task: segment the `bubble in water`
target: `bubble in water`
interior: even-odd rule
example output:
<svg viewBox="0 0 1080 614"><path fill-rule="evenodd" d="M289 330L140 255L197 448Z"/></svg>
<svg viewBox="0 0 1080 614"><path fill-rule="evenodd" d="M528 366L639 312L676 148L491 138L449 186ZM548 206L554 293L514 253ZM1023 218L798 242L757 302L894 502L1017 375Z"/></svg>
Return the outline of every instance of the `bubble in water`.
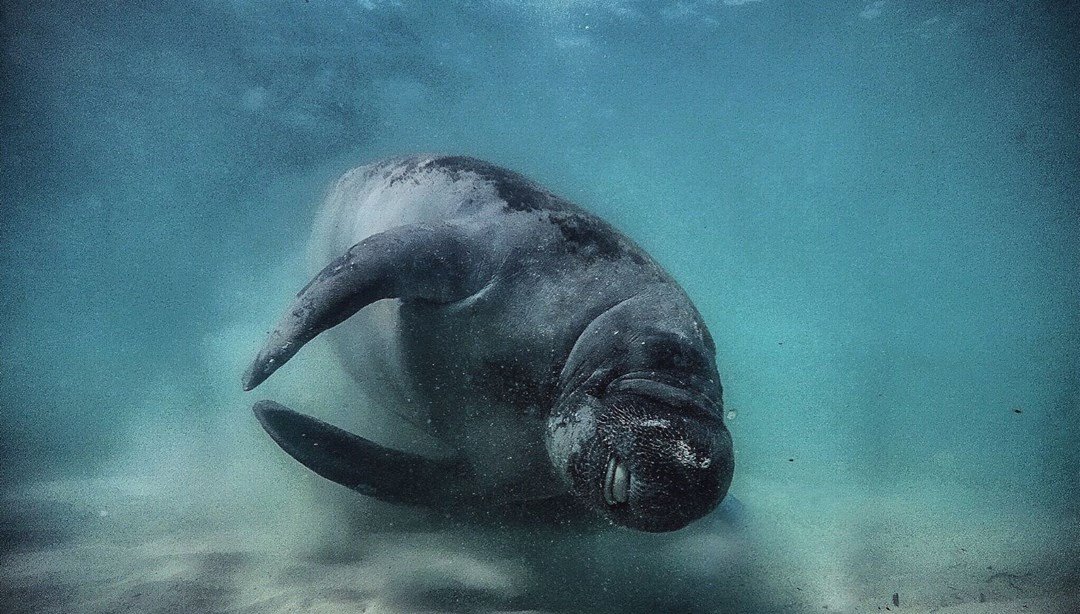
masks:
<svg viewBox="0 0 1080 614"><path fill-rule="evenodd" d="M737 411L733 409L729 409L726 413L725 418L726 416L726 420L731 421L735 419L737 415Z"/></svg>

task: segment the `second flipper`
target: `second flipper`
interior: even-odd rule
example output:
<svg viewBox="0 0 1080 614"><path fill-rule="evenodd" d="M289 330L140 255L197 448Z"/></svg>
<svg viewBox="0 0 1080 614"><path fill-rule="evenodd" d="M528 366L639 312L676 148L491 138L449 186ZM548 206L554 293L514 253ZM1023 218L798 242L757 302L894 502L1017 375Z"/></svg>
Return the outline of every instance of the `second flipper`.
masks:
<svg viewBox="0 0 1080 614"><path fill-rule="evenodd" d="M253 410L263 428L284 451L317 474L365 495L389 502L438 508L458 507L476 498L475 485L466 462L454 459L434 459L385 447L317 419L293 411L273 401L265 400L255 404Z"/></svg>

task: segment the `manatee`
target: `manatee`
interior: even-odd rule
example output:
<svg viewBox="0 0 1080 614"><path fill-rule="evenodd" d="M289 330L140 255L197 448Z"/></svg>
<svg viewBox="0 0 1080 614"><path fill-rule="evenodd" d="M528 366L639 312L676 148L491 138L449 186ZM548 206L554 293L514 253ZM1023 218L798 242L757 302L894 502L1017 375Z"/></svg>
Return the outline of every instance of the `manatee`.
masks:
<svg viewBox="0 0 1080 614"><path fill-rule="evenodd" d="M392 449L267 400L253 408L265 431L289 454L317 474L369 496L393 503L430 507L525 505L525 509L566 501L625 527L654 533L679 529L714 510L729 490L734 468L733 443L723 420L722 390L712 337L688 295L650 255L607 222L519 174L473 157L417 155L380 161L351 170L337 182L318 213L309 249L313 277L287 308L242 379L245 391L257 387L315 337L325 333L345 369L369 398L440 441L447 453L435 455Z"/></svg>

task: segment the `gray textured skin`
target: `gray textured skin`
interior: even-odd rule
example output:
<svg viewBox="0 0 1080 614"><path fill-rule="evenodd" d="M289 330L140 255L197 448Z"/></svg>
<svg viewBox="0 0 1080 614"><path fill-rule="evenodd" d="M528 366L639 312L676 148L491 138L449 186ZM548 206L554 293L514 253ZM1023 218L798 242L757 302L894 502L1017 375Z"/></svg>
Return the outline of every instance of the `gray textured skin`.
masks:
<svg viewBox="0 0 1080 614"><path fill-rule="evenodd" d="M473 158L415 156L382 161L350 171L337 184L318 215L309 257L315 278L286 314L245 377L245 389L254 388L310 339L325 329L343 363L373 400L423 427L470 462L479 490L510 499L547 498L575 489L568 460L580 452L593 418L575 413L575 406L617 392L691 405L706 416L707 431L716 435L716 453L728 463L717 502L730 484L730 438L722 424L721 390L714 359L715 346L697 310L677 283L637 245L602 220L520 176ZM355 269L383 259L385 266L361 279Z"/></svg>

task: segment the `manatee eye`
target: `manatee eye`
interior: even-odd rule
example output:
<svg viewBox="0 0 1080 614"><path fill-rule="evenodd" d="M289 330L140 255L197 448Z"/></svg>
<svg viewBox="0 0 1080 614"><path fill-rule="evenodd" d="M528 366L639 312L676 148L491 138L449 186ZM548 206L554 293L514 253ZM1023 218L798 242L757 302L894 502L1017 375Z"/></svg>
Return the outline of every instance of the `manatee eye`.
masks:
<svg viewBox="0 0 1080 614"><path fill-rule="evenodd" d="M604 499L608 505L613 506L628 503L631 475L625 464L612 454L608 461L603 488Z"/></svg>

